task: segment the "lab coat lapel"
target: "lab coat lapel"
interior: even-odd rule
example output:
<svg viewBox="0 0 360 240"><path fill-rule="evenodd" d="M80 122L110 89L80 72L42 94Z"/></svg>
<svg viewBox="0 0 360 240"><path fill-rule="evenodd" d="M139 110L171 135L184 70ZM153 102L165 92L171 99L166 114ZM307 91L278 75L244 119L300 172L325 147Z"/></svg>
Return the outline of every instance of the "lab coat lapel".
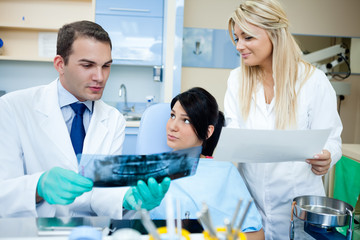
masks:
<svg viewBox="0 0 360 240"><path fill-rule="evenodd" d="M102 106L103 103L100 101L95 101L94 104L94 109L93 114L91 118L90 124L84 140L84 144L83 153L100 153L104 151L107 152L106 149L111 147L109 146L104 146L104 140L108 132L109 131L107 126L106 123L109 117L108 113Z"/></svg>
<svg viewBox="0 0 360 240"><path fill-rule="evenodd" d="M77 170L77 160L72 146L70 137L58 102L57 84L57 80L48 85L44 90L35 105L37 112L39 112L39 122L45 133L64 155L66 160Z"/></svg>
<svg viewBox="0 0 360 240"><path fill-rule="evenodd" d="M262 85L260 84L259 83L256 91L257 92L252 95L253 102L254 101L257 106L256 109L260 110L262 114L266 117L269 117L274 108L275 98L275 94L269 106L269 109L267 109L265 98L264 89ZM274 90L274 95L275 93L275 88Z"/></svg>

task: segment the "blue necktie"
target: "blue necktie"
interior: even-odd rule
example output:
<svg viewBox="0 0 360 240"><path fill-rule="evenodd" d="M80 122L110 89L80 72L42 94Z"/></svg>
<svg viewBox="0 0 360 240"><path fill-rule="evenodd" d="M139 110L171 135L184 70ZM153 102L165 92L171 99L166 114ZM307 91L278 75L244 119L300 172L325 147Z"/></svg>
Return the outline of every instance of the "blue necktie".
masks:
<svg viewBox="0 0 360 240"><path fill-rule="evenodd" d="M74 103L69 105L71 106L71 107L75 113L75 116L73 120L70 135L73 147L76 155L82 153L84 139L85 137L85 129L83 123L83 116L85 109L86 111L86 106L83 104Z"/></svg>

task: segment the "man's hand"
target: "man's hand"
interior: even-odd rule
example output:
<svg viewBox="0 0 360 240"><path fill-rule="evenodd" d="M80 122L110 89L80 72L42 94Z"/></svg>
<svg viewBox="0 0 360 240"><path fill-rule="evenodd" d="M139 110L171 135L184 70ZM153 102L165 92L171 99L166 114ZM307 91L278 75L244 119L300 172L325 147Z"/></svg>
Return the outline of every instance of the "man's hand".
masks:
<svg viewBox="0 0 360 240"><path fill-rule="evenodd" d="M75 199L77 197L81 195L85 192L91 191L93 186L93 182L89 179L82 176L73 171L65 169L58 167L54 167L41 175L37 187L37 195L41 197L50 204L57 204L66 205L72 203Z"/></svg>
<svg viewBox="0 0 360 240"><path fill-rule="evenodd" d="M331 153L327 150L323 150L320 154L316 154L313 159L306 159L306 162L312 165L312 172L317 175L323 175L327 173L330 167L331 161L332 161L331 157Z"/></svg>

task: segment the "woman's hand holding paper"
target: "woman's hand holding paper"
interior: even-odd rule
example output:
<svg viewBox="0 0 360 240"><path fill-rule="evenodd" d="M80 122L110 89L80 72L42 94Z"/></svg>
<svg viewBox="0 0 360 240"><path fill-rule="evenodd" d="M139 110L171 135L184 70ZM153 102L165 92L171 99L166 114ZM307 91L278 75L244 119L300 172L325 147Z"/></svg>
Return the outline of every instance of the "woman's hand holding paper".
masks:
<svg viewBox="0 0 360 240"><path fill-rule="evenodd" d="M327 173L330 167L331 161L332 161L331 157L331 153L327 150L323 150L320 154L316 154L313 159L307 159L306 162L312 165L312 172L317 175L323 175Z"/></svg>

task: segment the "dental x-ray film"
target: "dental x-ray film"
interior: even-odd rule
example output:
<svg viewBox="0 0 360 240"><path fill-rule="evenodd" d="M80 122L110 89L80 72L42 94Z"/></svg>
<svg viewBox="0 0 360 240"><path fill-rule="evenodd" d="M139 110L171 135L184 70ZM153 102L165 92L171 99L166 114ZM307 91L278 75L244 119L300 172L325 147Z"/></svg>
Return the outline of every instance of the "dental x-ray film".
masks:
<svg viewBox="0 0 360 240"><path fill-rule="evenodd" d="M142 180L146 182L148 178L153 177L160 183L165 177L170 177L171 180L184 177L194 175L196 171L202 147L202 146L175 151L148 155L95 155L85 154L79 155L80 160L79 169L79 174L94 181L94 187L136 186L138 180Z"/></svg>

